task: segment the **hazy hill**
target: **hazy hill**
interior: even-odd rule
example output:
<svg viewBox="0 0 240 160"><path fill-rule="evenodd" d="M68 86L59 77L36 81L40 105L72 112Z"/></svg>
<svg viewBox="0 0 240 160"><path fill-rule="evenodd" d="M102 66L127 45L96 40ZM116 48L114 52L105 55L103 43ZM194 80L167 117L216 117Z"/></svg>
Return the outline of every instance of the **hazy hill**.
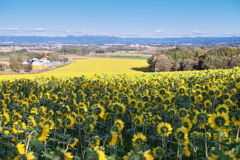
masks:
<svg viewBox="0 0 240 160"><path fill-rule="evenodd" d="M173 44L177 45L190 44L194 45L221 44L240 44L240 37L197 37L193 38L189 37L175 38L122 38L118 37L102 36L76 36L56 37L34 36L0 36L0 44L14 44L23 45L30 44L28 45L39 44L97 44L95 45L104 44L157 44L169 44L169 45Z"/></svg>

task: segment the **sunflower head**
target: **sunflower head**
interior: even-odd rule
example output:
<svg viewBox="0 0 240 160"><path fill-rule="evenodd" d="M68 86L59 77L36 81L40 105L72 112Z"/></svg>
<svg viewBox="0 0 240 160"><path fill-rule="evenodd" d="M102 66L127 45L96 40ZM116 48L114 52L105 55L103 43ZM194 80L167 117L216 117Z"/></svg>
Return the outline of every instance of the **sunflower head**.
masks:
<svg viewBox="0 0 240 160"><path fill-rule="evenodd" d="M154 158L158 159L156 158L161 159L165 156L166 151L161 147L157 146L159 147L154 148L153 150L153 154Z"/></svg>
<svg viewBox="0 0 240 160"><path fill-rule="evenodd" d="M137 133L139 134L134 134L132 141L132 145L135 146L145 144L143 143L147 141L147 137L141 133Z"/></svg>
<svg viewBox="0 0 240 160"><path fill-rule="evenodd" d="M163 122L161 123L159 123L157 127L157 133L161 136L168 136L172 133L172 129L171 124Z"/></svg>

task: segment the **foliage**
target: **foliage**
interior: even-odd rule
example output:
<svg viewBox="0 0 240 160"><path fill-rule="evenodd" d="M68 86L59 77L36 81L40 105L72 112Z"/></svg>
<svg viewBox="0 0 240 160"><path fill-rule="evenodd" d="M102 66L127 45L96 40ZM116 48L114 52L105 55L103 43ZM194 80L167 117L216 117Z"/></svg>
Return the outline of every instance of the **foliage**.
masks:
<svg viewBox="0 0 240 160"><path fill-rule="evenodd" d="M30 72L33 68L32 64L28 63L30 64L23 64L23 68L25 72Z"/></svg>
<svg viewBox="0 0 240 160"><path fill-rule="evenodd" d="M211 50L196 49L192 48L177 47L172 49L166 50L161 50L148 59L149 67L151 71L155 71L154 67L155 68L159 68L155 65L162 62L160 61L165 61L165 59L161 59L162 55L168 56L168 58L172 61L173 67L172 66L172 71L200 70L211 69L226 69L235 67L240 65L239 61L240 49L238 48L224 47L211 49ZM179 66L180 63L180 68Z"/></svg>
<svg viewBox="0 0 240 160"><path fill-rule="evenodd" d="M18 54L12 54L14 55L10 55L10 67L13 71L18 72L20 72L21 69L22 71L23 65L22 66L23 61L23 56Z"/></svg>

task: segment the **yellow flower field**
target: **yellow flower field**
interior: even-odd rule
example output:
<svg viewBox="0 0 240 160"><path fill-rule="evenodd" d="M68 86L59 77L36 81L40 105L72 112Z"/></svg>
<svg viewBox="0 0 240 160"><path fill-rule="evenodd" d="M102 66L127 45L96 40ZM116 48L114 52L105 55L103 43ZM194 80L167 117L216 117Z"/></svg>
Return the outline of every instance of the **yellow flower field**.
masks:
<svg viewBox="0 0 240 160"><path fill-rule="evenodd" d="M129 74L133 74L144 73L141 71L139 71L139 69L148 67L146 60L138 60L118 59L83 59L79 60L75 60L72 64L49 71L36 74L32 74L26 75L27 74L21 75L0 75L0 79L4 79L25 78L32 78L44 76L68 77L79 76L84 75L88 76L91 75L104 73L105 74L122 74L126 73Z"/></svg>
<svg viewBox="0 0 240 160"><path fill-rule="evenodd" d="M55 159L76 160L84 159L105 160L162 160L207 159L211 160L220 159L235 160L240 159L240 108L240 68L225 70L211 70L188 72L154 73L142 73L139 68L147 66L146 61L130 60L90 59L88 60L80 60L70 65L47 72L34 75L26 75L30 78L23 78L0 80L0 159L32 160L36 159L43 160ZM116 65L123 67L123 71L117 70ZM82 75L84 70L88 76ZM110 74L95 74L108 72Z"/></svg>

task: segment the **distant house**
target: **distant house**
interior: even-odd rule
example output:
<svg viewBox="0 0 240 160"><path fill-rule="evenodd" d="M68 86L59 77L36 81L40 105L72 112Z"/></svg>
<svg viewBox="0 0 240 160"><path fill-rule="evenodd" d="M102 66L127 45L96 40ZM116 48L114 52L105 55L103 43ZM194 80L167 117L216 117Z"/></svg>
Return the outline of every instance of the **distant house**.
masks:
<svg viewBox="0 0 240 160"><path fill-rule="evenodd" d="M40 61L47 62L49 62L47 58L48 57L44 57L40 59Z"/></svg>
<svg viewBox="0 0 240 160"><path fill-rule="evenodd" d="M49 66L53 65L60 64L60 62L49 62L46 57L44 57L40 59L35 58L31 59L28 61L23 62L22 64L29 64L29 63L35 66Z"/></svg>

